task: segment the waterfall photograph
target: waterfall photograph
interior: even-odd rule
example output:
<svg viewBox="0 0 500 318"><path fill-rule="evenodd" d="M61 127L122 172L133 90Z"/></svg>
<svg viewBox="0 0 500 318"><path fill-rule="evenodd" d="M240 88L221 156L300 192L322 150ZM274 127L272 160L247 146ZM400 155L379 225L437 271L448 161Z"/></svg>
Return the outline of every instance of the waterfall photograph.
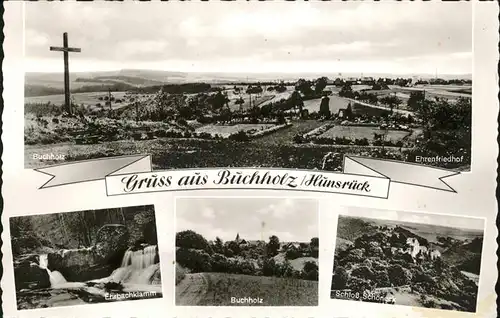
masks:
<svg viewBox="0 0 500 318"><path fill-rule="evenodd" d="M139 206L12 217L10 219L10 230L17 304L18 310L76 305L90 303L97 303L154 298L162 298L161 275L154 205Z"/></svg>

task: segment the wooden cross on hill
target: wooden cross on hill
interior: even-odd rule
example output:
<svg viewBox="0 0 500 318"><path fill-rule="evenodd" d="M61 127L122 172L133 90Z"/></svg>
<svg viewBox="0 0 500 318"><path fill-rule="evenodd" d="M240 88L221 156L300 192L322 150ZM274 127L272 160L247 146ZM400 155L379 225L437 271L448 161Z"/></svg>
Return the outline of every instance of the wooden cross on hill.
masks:
<svg viewBox="0 0 500 318"><path fill-rule="evenodd" d="M69 70L69 52L81 52L81 48L72 48L68 46L68 35L65 31L63 34L63 47L55 47L51 46L49 51L62 51L64 56L64 79L65 101L65 106L69 114L72 114L72 107L70 99L70 93Z"/></svg>

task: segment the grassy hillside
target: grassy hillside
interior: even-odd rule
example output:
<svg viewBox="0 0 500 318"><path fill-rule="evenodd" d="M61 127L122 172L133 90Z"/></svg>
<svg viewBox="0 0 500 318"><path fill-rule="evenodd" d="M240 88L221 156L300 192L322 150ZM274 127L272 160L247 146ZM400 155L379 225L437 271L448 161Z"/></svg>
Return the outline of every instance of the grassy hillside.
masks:
<svg viewBox="0 0 500 318"><path fill-rule="evenodd" d="M372 223L361 219L347 216L342 216L342 215L338 217L337 237L347 240L354 241L358 237L364 234L369 234L377 230L376 226Z"/></svg>
<svg viewBox="0 0 500 318"><path fill-rule="evenodd" d="M452 246L445 251L442 256L450 265L454 265L461 270L475 274L479 275L481 259L481 255L483 242L483 238L478 238L469 243L465 244L459 244Z"/></svg>
<svg viewBox="0 0 500 318"><path fill-rule="evenodd" d="M305 263L308 262L313 262L317 264L318 264L318 260L317 258L309 257L300 257L295 259L289 260L290 264L293 268L294 270L301 271L303 268ZM274 257L274 259L277 263L281 264L285 262L286 260L284 253L280 253Z"/></svg>
<svg viewBox="0 0 500 318"><path fill-rule="evenodd" d="M205 305L216 306L311 306L317 306L318 302L318 282L287 278L265 277L242 275L219 273L200 273L196 274L187 274L183 281L176 288L176 305L196 305L201 306ZM248 297L255 298L262 298L262 303L257 304L245 304L231 303L231 297L240 298Z"/></svg>

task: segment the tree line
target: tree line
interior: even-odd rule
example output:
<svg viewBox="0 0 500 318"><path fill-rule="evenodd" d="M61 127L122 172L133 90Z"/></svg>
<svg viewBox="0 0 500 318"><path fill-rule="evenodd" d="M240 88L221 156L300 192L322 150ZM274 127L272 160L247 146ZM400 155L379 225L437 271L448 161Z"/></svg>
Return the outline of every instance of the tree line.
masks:
<svg viewBox="0 0 500 318"><path fill-rule="evenodd" d="M290 244L283 248L278 237L274 235L269 238L268 242L260 241L246 241L237 235L234 240L224 241L218 237L213 241L207 241L202 235L190 230L176 233L176 262L183 267L188 268L193 272L217 272L263 276L289 277L313 280L317 280L318 268L315 262L305 262L302 270L295 270L289 261L301 257L310 257L317 258L319 249L319 238L312 238L310 242L299 244L298 248ZM284 256L284 262L275 261L275 257L282 252Z"/></svg>

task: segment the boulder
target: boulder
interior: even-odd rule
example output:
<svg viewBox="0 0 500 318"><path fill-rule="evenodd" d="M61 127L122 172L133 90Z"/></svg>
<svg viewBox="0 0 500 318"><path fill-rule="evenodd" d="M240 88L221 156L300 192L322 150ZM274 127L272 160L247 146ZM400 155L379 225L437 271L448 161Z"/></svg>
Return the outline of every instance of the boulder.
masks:
<svg viewBox="0 0 500 318"><path fill-rule="evenodd" d="M98 230L95 245L91 247L85 248L66 250L60 250L54 253L48 253L48 268L52 271L57 270L65 277L67 281L85 281L109 276L115 268L121 264L121 259L128 246L128 233L127 228L123 225L105 225Z"/></svg>
<svg viewBox="0 0 500 318"><path fill-rule="evenodd" d="M94 265L93 264L89 265L83 264L85 265L77 265L66 268L61 270L61 274L65 277L67 281L80 282L92 280L101 278L109 276L113 271L114 267L110 265L104 264L105 265L100 264Z"/></svg>
<svg viewBox="0 0 500 318"><path fill-rule="evenodd" d="M50 280L48 272L38 266L38 255L28 255L14 261L14 270L15 284L16 290L27 289L41 289L50 287Z"/></svg>
<svg viewBox="0 0 500 318"><path fill-rule="evenodd" d="M161 273L159 264L155 264L156 268L151 278L151 284L156 285L161 285Z"/></svg>
<svg viewBox="0 0 500 318"><path fill-rule="evenodd" d="M66 250L60 250L55 253L51 253L48 255L49 269L53 270L52 268L59 270L62 266L62 268L81 265L86 264L94 264L98 262L97 254L95 252L95 248L91 247L89 248L85 248Z"/></svg>
<svg viewBox="0 0 500 318"><path fill-rule="evenodd" d="M100 228L97 233L95 247L95 251L97 255L100 260L99 264L120 264L122 255L126 250L128 246L129 234L127 229L124 225L118 224L109 224Z"/></svg>

